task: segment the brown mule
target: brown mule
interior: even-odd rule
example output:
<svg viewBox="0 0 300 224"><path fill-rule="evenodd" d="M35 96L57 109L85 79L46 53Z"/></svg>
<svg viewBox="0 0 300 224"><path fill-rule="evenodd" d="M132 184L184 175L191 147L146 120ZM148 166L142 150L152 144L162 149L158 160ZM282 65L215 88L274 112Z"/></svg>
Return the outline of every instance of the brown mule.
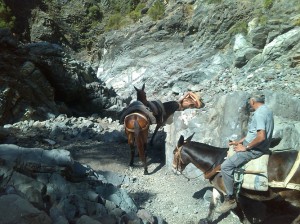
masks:
<svg viewBox="0 0 300 224"><path fill-rule="evenodd" d="M144 113L140 112L135 112L128 114L124 119L124 126L131 152L130 153L130 161L129 166L133 166L134 162L135 146L137 147L140 160L143 162L144 170L144 174L148 174L147 164L146 157L147 141L150 123L147 117Z"/></svg>
<svg viewBox="0 0 300 224"><path fill-rule="evenodd" d="M154 101L148 101L144 89L145 89L145 85L144 83L141 89L139 89L134 86L135 89L137 94L137 100L140 101L147 107L152 111L156 119L156 126L153 134L150 141L150 145L153 145L153 141L160 127L162 127L170 116L176 111L183 110L189 108L200 108L204 106L204 104L201 99L197 99L199 98L195 94L190 92L186 94L178 101L170 101L162 103L162 102L158 100Z"/></svg>
<svg viewBox="0 0 300 224"><path fill-rule="evenodd" d="M242 188L239 194L248 198L260 201L265 201L277 198L281 198L293 206L300 208L300 169L299 162L300 156L299 151L293 150L288 151L281 151L279 152L273 151L269 158L268 169L268 177L270 185L267 191L263 191L249 190ZM193 135L185 140L183 136L181 136L174 151L173 170L177 173L181 173L189 163L193 164L204 173L205 178L209 180L213 187L215 193L219 193L224 196L226 191L223 182L223 180L220 173L215 172L223 161L227 154L228 148L220 148L197 142L191 141ZM205 219L201 219L199 223L211 223L216 206L217 201L212 197L208 215ZM281 183L288 179L289 180L285 187L274 187L274 182ZM300 224L300 213L297 218L291 223L296 224ZM237 211L244 213L242 208L238 205ZM246 217L239 217L245 222ZM277 200L273 203L279 203Z"/></svg>

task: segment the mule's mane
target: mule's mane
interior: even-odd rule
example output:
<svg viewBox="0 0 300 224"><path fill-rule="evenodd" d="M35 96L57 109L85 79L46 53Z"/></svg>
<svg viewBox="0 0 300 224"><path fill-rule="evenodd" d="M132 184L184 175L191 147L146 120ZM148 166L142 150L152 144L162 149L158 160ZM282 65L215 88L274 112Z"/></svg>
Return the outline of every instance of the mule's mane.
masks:
<svg viewBox="0 0 300 224"><path fill-rule="evenodd" d="M223 148L209 145L209 144L202 143L193 141L192 141L188 143L190 145L197 148L198 149L206 149L218 151L222 152L226 150L227 152L228 148Z"/></svg>
<svg viewBox="0 0 300 224"><path fill-rule="evenodd" d="M213 146L203 143L191 141L183 145L182 152L183 153L184 152L189 158L191 163L192 163L197 167L204 172L205 175L223 162L227 154L228 148L222 148Z"/></svg>

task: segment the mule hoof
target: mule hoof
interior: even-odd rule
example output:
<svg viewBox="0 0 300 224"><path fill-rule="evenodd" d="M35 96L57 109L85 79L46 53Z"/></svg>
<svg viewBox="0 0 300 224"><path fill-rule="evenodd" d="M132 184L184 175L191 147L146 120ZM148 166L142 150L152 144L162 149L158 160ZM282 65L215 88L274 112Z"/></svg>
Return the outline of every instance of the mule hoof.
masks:
<svg viewBox="0 0 300 224"><path fill-rule="evenodd" d="M146 169L144 172L144 175L149 175L149 173Z"/></svg>
<svg viewBox="0 0 300 224"><path fill-rule="evenodd" d="M199 224L209 224L212 222L210 221L209 220L205 218L206 219L200 219L198 223Z"/></svg>

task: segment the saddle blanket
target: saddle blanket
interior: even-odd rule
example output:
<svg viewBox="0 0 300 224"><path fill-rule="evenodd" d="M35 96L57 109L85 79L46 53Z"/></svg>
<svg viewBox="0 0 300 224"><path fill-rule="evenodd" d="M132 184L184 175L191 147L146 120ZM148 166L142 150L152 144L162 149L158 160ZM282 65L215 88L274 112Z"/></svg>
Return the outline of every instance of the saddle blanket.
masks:
<svg viewBox="0 0 300 224"><path fill-rule="evenodd" d="M146 114L151 124L155 124L156 123L156 119L153 115L153 114L142 102L138 101L133 101L128 107L123 109L120 116L120 123L122 124L124 122L124 118L129 114L135 112L142 112Z"/></svg>
<svg viewBox="0 0 300 224"><path fill-rule="evenodd" d="M248 162L244 167L245 171L242 187L247 189L261 191L267 191L268 189L268 174L267 169L268 165L269 155L264 155L256 159L254 159ZM247 173L247 172L251 172L252 173Z"/></svg>
<svg viewBox="0 0 300 224"><path fill-rule="evenodd" d="M268 170L267 172L268 165L269 155L266 154L256 159L254 159L245 164L242 168L245 170L244 173L242 185L242 188L253 190L262 191L267 191L268 189ZM231 146L228 151L228 157L232 155L236 152L233 150L233 146Z"/></svg>

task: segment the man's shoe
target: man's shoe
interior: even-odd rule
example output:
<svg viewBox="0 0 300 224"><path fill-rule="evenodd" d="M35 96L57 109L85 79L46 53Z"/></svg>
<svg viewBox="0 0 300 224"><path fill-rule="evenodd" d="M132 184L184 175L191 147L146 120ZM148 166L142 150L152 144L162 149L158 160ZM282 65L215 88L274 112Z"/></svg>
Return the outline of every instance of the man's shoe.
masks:
<svg viewBox="0 0 300 224"><path fill-rule="evenodd" d="M215 211L222 214L227 212L237 207L237 204L235 198L226 196L224 201L223 204L222 204L218 207L217 207Z"/></svg>

